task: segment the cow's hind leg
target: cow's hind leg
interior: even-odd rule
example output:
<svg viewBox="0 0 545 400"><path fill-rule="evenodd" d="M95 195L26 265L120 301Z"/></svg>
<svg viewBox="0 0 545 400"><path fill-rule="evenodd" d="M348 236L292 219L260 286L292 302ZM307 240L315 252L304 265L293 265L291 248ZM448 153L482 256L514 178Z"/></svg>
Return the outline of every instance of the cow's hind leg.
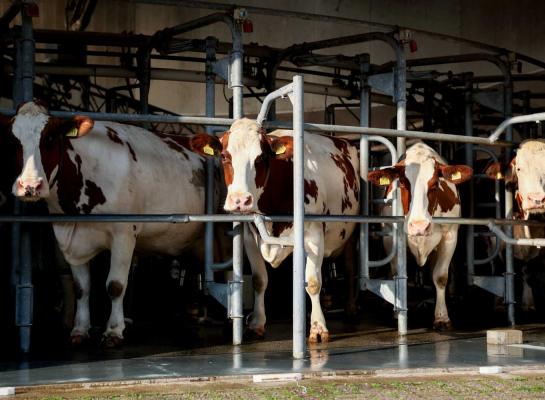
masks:
<svg viewBox="0 0 545 400"><path fill-rule="evenodd" d="M307 251L306 270L305 276L306 282L306 291L310 297L312 306L310 331L308 339L309 343L316 343L320 341L323 343L329 342L329 333L325 322L325 318L322 311L320 303L320 294L322 283L321 268L323 260L324 248L324 236L321 224L314 223L309 231L305 240L305 250Z"/></svg>
<svg viewBox="0 0 545 400"><path fill-rule="evenodd" d="M452 230L445 234L438 245L436 262L433 268L433 280L436 290L436 296L435 317L433 327L438 330L450 330L452 326L448 313L445 296L446 288L448 280L448 272L450 263L456 247L457 239L457 234L456 230Z"/></svg>
<svg viewBox="0 0 545 400"><path fill-rule="evenodd" d="M90 328L90 322L89 299L91 281L90 280L90 275L89 264L88 263L81 265L71 265L71 269L73 277L74 292L76 299L76 309L75 318L70 340L72 345L77 346L81 344L84 340L88 338L88 332Z"/></svg>
<svg viewBox="0 0 545 400"><path fill-rule="evenodd" d="M111 312L104 335L103 345L107 347L114 347L121 344L123 340L123 332L125 328L123 305L123 300L126 289L131 262L136 240L132 230L130 233L124 232L119 232L114 236L111 248L111 259L110 268L106 283L106 289L111 301Z"/></svg>
<svg viewBox="0 0 545 400"><path fill-rule="evenodd" d="M252 278L254 290L254 309L249 323L248 330L250 334L259 338L264 337L265 331L266 315L265 311L264 298L266 288L268 284L268 277L265 262L257 246L257 244L249 229L244 229L244 243L247 256L250 261L252 272Z"/></svg>

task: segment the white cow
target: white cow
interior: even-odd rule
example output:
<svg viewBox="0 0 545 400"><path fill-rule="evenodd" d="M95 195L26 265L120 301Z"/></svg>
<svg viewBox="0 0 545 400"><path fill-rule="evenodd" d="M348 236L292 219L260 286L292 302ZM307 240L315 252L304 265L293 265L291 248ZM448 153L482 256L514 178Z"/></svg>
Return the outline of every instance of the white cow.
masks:
<svg viewBox="0 0 545 400"><path fill-rule="evenodd" d="M394 193L392 190L394 179L399 181L404 212L408 246L418 265L423 267L433 250L437 252L435 264L433 268L433 280L436 290L436 300L434 329L450 329L451 325L445 299L445 289L447 285L449 266L456 247L458 226L453 224L434 224L431 217L459 217L461 212L459 196L455 185L465 182L472 176L472 168L462 165L449 165L430 147L422 143L417 143L406 150L405 159L394 166L370 172L368 176L370 183L381 186L389 186L386 198L391 199ZM392 215L390 205L383 208L383 215ZM385 247L391 247L391 239L385 237ZM393 260L391 269L396 270L396 259Z"/></svg>
<svg viewBox="0 0 545 400"><path fill-rule="evenodd" d="M293 196L292 131L278 130L267 135L254 120L242 119L236 121L220 139L211 136L195 138L193 149L204 154L219 154L211 148L219 148L222 156L225 179L228 191L224 207L227 212L238 213L291 214L293 210ZM358 214L359 179L357 149L346 141L325 136L305 134L305 212L309 214L340 214L353 215ZM354 229L354 224L313 222L305 224L306 277L307 291L312 303L311 322L309 342L328 342L329 334L320 304L320 293L322 281L321 268L323 259L341 251ZM292 247L265 244L251 224L245 235L245 248L252 266L255 299L254 310L249 329L259 336L264 336L266 319L264 304L264 294L267 284L266 261L276 268L293 251ZM268 232L274 236L293 237L292 223L267 223Z"/></svg>
<svg viewBox="0 0 545 400"><path fill-rule="evenodd" d="M119 214L204 213L204 159L188 149L187 139L173 136L157 135L139 127L109 122L96 122L81 116L66 120L50 116L45 107L33 101L22 105L10 124L11 137L15 144L18 161L17 177L13 185L13 194L23 201L46 200L50 213L75 214ZM116 345L122 341L124 328L123 301L133 252L159 253L174 256L191 247L201 238L202 224L132 223L53 223L54 233L64 256L71 266L76 288L77 308L71 339L75 345L87 337L90 326L89 303L90 282L89 261L105 248L111 250L111 263L106 285L112 304L111 314L104 334L106 345Z"/></svg>

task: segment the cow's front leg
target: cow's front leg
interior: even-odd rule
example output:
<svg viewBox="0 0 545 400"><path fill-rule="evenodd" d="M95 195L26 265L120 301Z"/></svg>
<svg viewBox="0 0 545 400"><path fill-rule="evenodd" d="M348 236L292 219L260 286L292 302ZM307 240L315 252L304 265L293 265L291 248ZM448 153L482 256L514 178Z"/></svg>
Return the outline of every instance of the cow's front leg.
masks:
<svg viewBox="0 0 545 400"><path fill-rule="evenodd" d="M436 290L436 296L435 317L433 327L438 330L450 330L452 326L450 319L449 319L445 296L446 288L448 280L448 276L449 266L456 247L457 239L457 230L451 230L443 236L438 246L436 263L433 268L433 280Z"/></svg>
<svg viewBox="0 0 545 400"><path fill-rule="evenodd" d="M249 229L244 229L244 244L247 256L250 261L252 272L252 279L254 290L254 307L250 322L249 321L248 331L259 338L264 337L265 331L266 315L265 311L264 298L265 292L268 282L268 277L265 262L257 246L255 239Z"/></svg>
<svg viewBox="0 0 545 400"><path fill-rule="evenodd" d="M90 278L89 263L79 265L70 265L73 277L74 292L76 299L76 310L73 328L71 332L71 336L70 340L72 345L76 346L81 344L89 336L88 332L90 328L89 293L90 295Z"/></svg>
<svg viewBox="0 0 545 400"><path fill-rule="evenodd" d="M311 312L310 331L308 339L309 343L316 343L320 341L323 343L329 342L329 334L321 307L320 300L320 294L322 283L321 268L323 260L324 248L324 236L321 223L317 224L313 223L307 233L305 240L305 248L307 255L305 276L306 284L306 291L310 297L312 310Z"/></svg>
<svg viewBox="0 0 545 400"><path fill-rule="evenodd" d="M114 234L111 250L111 259L110 268L106 283L106 289L111 301L111 312L104 335L104 345L107 347L114 347L121 344L123 340L123 332L125 328L123 305L123 300L126 289L131 262L136 240L134 235L131 230L130 234L126 232Z"/></svg>

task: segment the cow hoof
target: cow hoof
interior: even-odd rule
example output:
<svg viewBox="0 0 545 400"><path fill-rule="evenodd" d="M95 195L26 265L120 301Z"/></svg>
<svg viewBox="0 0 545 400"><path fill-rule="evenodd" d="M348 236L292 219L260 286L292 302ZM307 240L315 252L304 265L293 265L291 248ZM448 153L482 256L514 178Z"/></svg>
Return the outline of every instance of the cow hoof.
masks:
<svg viewBox="0 0 545 400"><path fill-rule="evenodd" d="M328 343L329 341L329 332L322 327L316 325L311 328L310 333L308 339L309 344L324 343Z"/></svg>
<svg viewBox="0 0 545 400"><path fill-rule="evenodd" d="M74 348L76 348L80 347L84 344L86 343L89 338L90 337L86 334L74 334L70 336L70 346Z"/></svg>
<svg viewBox="0 0 545 400"><path fill-rule="evenodd" d="M108 348L108 349L120 347L123 343L123 338L118 336L112 335L104 335L102 339L100 346L103 348Z"/></svg>
<svg viewBox="0 0 545 400"><path fill-rule="evenodd" d="M449 331L453 329L452 324L450 320L445 320L447 321L435 321L433 325L434 330L441 331Z"/></svg>
<svg viewBox="0 0 545 400"><path fill-rule="evenodd" d="M260 340L264 339L265 334L265 330L264 328L254 327L247 327L247 328L244 335L246 340L252 341L253 340Z"/></svg>

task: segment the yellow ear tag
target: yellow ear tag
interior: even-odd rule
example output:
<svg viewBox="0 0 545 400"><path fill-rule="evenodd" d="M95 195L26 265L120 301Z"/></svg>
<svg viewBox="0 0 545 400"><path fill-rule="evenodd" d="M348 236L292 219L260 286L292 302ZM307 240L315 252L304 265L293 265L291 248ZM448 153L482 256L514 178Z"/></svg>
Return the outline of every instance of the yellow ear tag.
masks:
<svg viewBox="0 0 545 400"><path fill-rule="evenodd" d="M454 180L458 180L462 178L461 172L459 171L457 171L451 175L451 179Z"/></svg>
<svg viewBox="0 0 545 400"><path fill-rule="evenodd" d="M286 146L284 145L282 145L276 149L275 154L278 155L284 154L286 151Z"/></svg>
<svg viewBox="0 0 545 400"><path fill-rule="evenodd" d="M497 180L500 180L504 178L502 173L501 172L497 172L496 177Z"/></svg>
<svg viewBox="0 0 545 400"><path fill-rule="evenodd" d="M390 182L390 178L386 176L381 176L379 180L379 185L386 186L384 185L388 185L392 182Z"/></svg>
<svg viewBox="0 0 545 400"><path fill-rule="evenodd" d="M214 151L212 147L208 144L206 144L202 149L205 154L213 156L214 155Z"/></svg>
<svg viewBox="0 0 545 400"><path fill-rule="evenodd" d="M75 127L69 131L66 135L66 137L77 137L78 135L78 128Z"/></svg>

